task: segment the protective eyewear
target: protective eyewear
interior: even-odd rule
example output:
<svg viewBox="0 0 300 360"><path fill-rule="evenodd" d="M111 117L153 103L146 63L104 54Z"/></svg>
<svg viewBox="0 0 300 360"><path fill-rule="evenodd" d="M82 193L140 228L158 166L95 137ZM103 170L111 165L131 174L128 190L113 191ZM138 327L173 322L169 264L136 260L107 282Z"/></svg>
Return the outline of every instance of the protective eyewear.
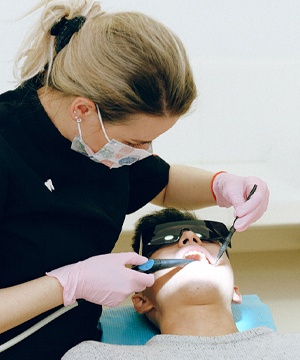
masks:
<svg viewBox="0 0 300 360"><path fill-rule="evenodd" d="M147 257L160 248L160 247L176 243L179 241L184 231L193 231L201 241L223 244L224 240L229 232L227 228L223 223L207 220L188 220L184 221L171 222L149 227L143 230L141 234L140 249L139 253Z"/></svg>

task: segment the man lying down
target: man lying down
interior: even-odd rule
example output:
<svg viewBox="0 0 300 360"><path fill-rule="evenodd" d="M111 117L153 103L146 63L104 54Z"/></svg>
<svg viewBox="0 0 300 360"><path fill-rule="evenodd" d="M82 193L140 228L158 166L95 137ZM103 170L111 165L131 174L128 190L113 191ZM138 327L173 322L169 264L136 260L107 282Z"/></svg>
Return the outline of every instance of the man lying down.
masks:
<svg viewBox="0 0 300 360"><path fill-rule="evenodd" d="M142 235L143 255L153 259L178 259L187 258L196 260L182 267L176 267L155 272L155 282L153 286L133 295L132 300L135 309L139 314L143 314L159 329L161 334L155 336L144 345L140 346L115 345L92 341L83 342L70 350L64 355L63 360L138 359L183 359L187 360L202 359L218 360L223 359L237 360L246 359L280 360L285 359L298 359L300 352L300 333L290 334L279 334L268 328L261 327L239 332L234 321L230 303L239 303L243 300L237 286L234 285L234 276L228 257L225 252L215 267L214 265L220 246L219 240L204 234L199 222L199 227L193 214L172 209L164 209L141 218L136 227L133 242L133 249L138 252L140 247L140 239ZM178 226L174 226L173 222L178 222Z"/></svg>

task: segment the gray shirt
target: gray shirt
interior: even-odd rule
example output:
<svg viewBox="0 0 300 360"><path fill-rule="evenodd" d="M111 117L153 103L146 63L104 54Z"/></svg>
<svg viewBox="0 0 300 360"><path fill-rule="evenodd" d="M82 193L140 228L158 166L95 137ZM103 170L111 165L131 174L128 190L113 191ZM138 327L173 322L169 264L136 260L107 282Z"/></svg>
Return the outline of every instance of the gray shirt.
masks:
<svg viewBox="0 0 300 360"><path fill-rule="evenodd" d="M300 333L290 334L279 334L268 328L264 327L261 327L228 335L213 337L186 336L172 335L156 335L144 345L137 346L119 345L115 345L91 341L83 342L70 350L63 356L62 360L102 360L113 359L128 360L132 359L155 360L161 359L170 360L182 359L187 360L204 359L215 360L240 360L244 359L267 360L279 360L300 359Z"/></svg>

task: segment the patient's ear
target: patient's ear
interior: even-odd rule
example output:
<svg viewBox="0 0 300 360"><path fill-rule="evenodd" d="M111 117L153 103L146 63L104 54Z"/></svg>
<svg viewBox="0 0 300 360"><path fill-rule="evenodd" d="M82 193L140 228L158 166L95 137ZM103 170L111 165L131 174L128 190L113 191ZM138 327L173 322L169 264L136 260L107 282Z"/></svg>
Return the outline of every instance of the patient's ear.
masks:
<svg viewBox="0 0 300 360"><path fill-rule="evenodd" d="M238 304L242 303L242 296L239 290L238 286L234 286L233 292L233 296L232 303Z"/></svg>
<svg viewBox="0 0 300 360"><path fill-rule="evenodd" d="M132 302L135 309L138 314L144 314L148 312L154 308L152 307L154 307L152 303L148 298L147 296L146 296L141 292L134 294L131 299L132 299Z"/></svg>

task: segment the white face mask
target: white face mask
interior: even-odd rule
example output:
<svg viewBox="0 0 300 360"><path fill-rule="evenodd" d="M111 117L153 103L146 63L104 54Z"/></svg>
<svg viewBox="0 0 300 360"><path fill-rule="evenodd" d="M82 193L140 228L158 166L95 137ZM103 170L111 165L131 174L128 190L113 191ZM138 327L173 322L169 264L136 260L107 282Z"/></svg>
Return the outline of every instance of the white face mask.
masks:
<svg viewBox="0 0 300 360"><path fill-rule="evenodd" d="M82 137L81 129L80 124L81 120L77 118L77 122L79 134L75 136L72 142L71 149L89 157L93 161L104 164L110 168L117 168L126 165L130 165L134 163L147 157L152 155L152 146L150 143L147 150L134 148L130 146L124 144L114 139L110 140L107 135L103 124L101 115L98 106L97 107L98 115L102 130L108 142L95 154L90 147L85 143Z"/></svg>

